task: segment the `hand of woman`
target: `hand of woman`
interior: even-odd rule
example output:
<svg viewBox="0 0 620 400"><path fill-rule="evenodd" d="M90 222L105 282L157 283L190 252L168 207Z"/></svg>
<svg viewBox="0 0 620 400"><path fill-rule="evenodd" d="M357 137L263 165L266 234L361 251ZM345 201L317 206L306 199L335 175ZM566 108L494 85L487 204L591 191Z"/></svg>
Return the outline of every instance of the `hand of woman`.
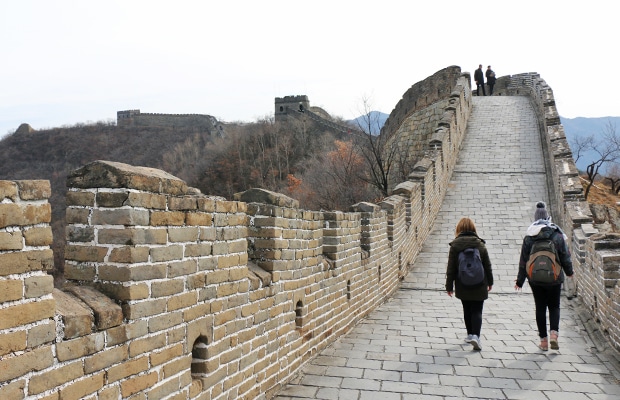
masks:
<svg viewBox="0 0 620 400"><path fill-rule="evenodd" d="M453 295L453 291L447 291L447 293L451 298Z"/></svg>

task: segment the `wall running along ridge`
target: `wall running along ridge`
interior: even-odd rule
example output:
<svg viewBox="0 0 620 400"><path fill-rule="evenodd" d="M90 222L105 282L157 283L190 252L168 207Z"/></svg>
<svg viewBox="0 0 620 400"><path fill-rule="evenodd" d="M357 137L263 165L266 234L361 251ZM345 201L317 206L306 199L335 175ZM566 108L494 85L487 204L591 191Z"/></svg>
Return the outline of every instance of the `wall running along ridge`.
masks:
<svg viewBox="0 0 620 400"><path fill-rule="evenodd" d="M429 234L450 180L471 108L470 78L454 66L432 75L435 80L452 82L442 101L436 89L401 101L391 120L402 118L399 127L428 107L446 104L430 134L413 133L423 144L415 143L425 154L406 181L397 185L392 195L379 204L361 203L352 206L350 212L324 212L299 209L297 200L256 188L236 195L234 200L205 196L164 171L99 160L77 170L68 178L65 287L55 290L49 272L53 262L49 199L51 192L48 181L0 181L0 398L65 399L172 398L176 399L271 398L304 364L393 294ZM500 78L495 86L497 95L528 95L537 109L548 165L552 210L571 237L580 294L615 347L619 348L618 299L618 238L596 235L549 86L535 73ZM400 128L399 138L408 134Z"/></svg>

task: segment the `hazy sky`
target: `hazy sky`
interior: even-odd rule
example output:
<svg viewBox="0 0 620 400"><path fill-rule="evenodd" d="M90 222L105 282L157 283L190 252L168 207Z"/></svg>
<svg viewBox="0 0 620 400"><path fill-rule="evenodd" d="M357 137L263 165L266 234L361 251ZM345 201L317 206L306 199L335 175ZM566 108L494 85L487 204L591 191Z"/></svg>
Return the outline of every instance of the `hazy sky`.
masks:
<svg viewBox="0 0 620 400"><path fill-rule="evenodd" d="M453 0L397 1L336 0L288 1L251 0L193 1L125 1L2 0L0 7L0 49L3 60L0 70L0 137L25 122L37 129L116 119L117 110L136 109L149 113L195 113L212 115L223 121L252 121L273 114L275 96L308 94L311 105L322 107L331 114L349 119L361 115L363 98L369 99L373 109L389 114L408 87L447 66L456 65L473 74L478 64L492 65L498 76L536 71L552 87L560 115L567 118L619 116L620 79L615 78L620 2L591 0L586 3L541 0L466 2Z"/></svg>

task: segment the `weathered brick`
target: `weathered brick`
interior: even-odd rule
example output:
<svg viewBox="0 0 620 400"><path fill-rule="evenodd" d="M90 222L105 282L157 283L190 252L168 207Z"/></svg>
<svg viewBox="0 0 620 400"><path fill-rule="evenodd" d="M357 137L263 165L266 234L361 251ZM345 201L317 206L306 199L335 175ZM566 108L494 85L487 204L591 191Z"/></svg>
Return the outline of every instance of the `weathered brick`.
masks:
<svg viewBox="0 0 620 400"><path fill-rule="evenodd" d="M199 227L181 227L177 228L168 228L168 235L170 242L176 243L181 242L194 242L198 239L199 233Z"/></svg>
<svg viewBox="0 0 620 400"><path fill-rule="evenodd" d="M151 260L154 262L170 261L175 260L181 260L183 256L183 247L180 245L168 245L170 246L156 247L150 249Z"/></svg>
<svg viewBox="0 0 620 400"><path fill-rule="evenodd" d="M110 367L107 371L108 383L112 383L117 381L128 377L132 375L136 375L149 369L149 355L145 355L135 359L129 360L118 365Z"/></svg>
<svg viewBox="0 0 620 400"><path fill-rule="evenodd" d="M83 191L68 191L65 198L67 206L88 206L93 207L94 205L95 193Z"/></svg>
<svg viewBox="0 0 620 400"><path fill-rule="evenodd" d="M197 272L197 264L196 260L190 259L192 260L188 260L179 262L174 262L170 263L168 270L168 277L172 278L180 276L186 276Z"/></svg>
<svg viewBox="0 0 620 400"><path fill-rule="evenodd" d="M104 350L84 359L84 371L86 374L90 374L94 372L104 370L113 365L128 359L128 349L127 344L113 348Z"/></svg>
<svg viewBox="0 0 620 400"><path fill-rule="evenodd" d="M191 354L189 354L178 358L169 362L165 364L163 369L165 378L168 378L177 374L183 371L190 370L192 358Z"/></svg>
<svg viewBox="0 0 620 400"><path fill-rule="evenodd" d="M198 243L196 244L187 244L185 247L185 257L200 257L207 256L211 255L211 243Z"/></svg>
<svg viewBox="0 0 620 400"><path fill-rule="evenodd" d="M103 262L108 250L106 247L94 246L67 245L65 249L65 259L70 260L81 262Z"/></svg>
<svg viewBox="0 0 620 400"><path fill-rule="evenodd" d="M105 344L104 338L104 333L101 332L70 340L60 342L56 344L58 361L62 362L79 358L99 352L103 349Z"/></svg>
<svg viewBox="0 0 620 400"><path fill-rule="evenodd" d="M167 274L167 264L147 264L143 265L133 265L130 267L120 267L112 265L103 265L99 266L99 278L102 280L117 281L127 282L128 281L140 281L166 278ZM141 252L139 252L140 255L135 258L142 259ZM148 248L147 251L146 249L148 260ZM131 252L134 250L129 250L127 251Z"/></svg>
<svg viewBox="0 0 620 400"><path fill-rule="evenodd" d="M156 299L154 300L147 300L132 304L127 304L123 305L124 316L128 319L137 319L159 314L166 312L166 299Z"/></svg>
<svg viewBox="0 0 620 400"><path fill-rule="evenodd" d="M54 360L52 352L51 346L45 346L18 355L8 356L0 359L0 382L8 381L24 375L29 372L34 371L40 371L51 366Z"/></svg>
<svg viewBox="0 0 620 400"><path fill-rule="evenodd" d="M24 289L25 298L35 298L42 297L51 293L54 287L53 277L50 275L34 275L24 279Z"/></svg>
<svg viewBox="0 0 620 400"><path fill-rule="evenodd" d="M164 330L179 325L183 322L181 312L167 312L161 315L155 316L149 319L149 332L156 332Z"/></svg>
<svg viewBox="0 0 620 400"><path fill-rule="evenodd" d="M121 307L105 295L88 286L75 286L67 289L89 306L94 314L97 329L104 330L121 324L123 320L123 315Z"/></svg>
<svg viewBox="0 0 620 400"><path fill-rule="evenodd" d="M184 290L185 286L185 281L179 278L177 279L168 279L164 281L153 282L151 285L151 296L154 298L166 296L171 296L169 295L180 293Z"/></svg>
<svg viewBox="0 0 620 400"><path fill-rule="evenodd" d="M93 210L92 219L92 225L114 225L137 226L149 225L149 212L146 210L142 210L131 208L128 209L124 208L122 209L117 209L107 210L97 209Z"/></svg>
<svg viewBox="0 0 620 400"><path fill-rule="evenodd" d="M184 225L185 221L185 213L181 211L154 211L151 215L150 226L180 226Z"/></svg>
<svg viewBox="0 0 620 400"><path fill-rule="evenodd" d="M93 316L90 309L85 306L82 302L75 297L68 294L58 289L54 289L53 294L56 301L56 311L62 318L64 326L64 339L70 339L92 333Z"/></svg>
<svg viewBox="0 0 620 400"><path fill-rule="evenodd" d="M30 379L28 387L28 393L31 395L35 395L56 387L73 380L82 377L84 373L81 360L79 360L53 369L43 373L35 375Z"/></svg>
<svg viewBox="0 0 620 400"><path fill-rule="evenodd" d="M8 199L14 202L18 200L18 188L16 182L4 180L0 180L0 201L1 203L4 199Z"/></svg>
<svg viewBox="0 0 620 400"><path fill-rule="evenodd" d="M21 330L19 331L10 332L4 333L0 333L0 357L12 352L20 351L26 349L27 345L26 335L26 331Z"/></svg>
<svg viewBox="0 0 620 400"><path fill-rule="evenodd" d="M88 224L89 222L90 210L88 209L80 208L68 207L65 214L65 219L67 224Z"/></svg>
<svg viewBox="0 0 620 400"><path fill-rule="evenodd" d="M130 357L138 356L143 354L147 354L153 350L163 348L166 344L166 333L161 333L147 338L137 339L131 342L129 346Z"/></svg>
<svg viewBox="0 0 620 400"><path fill-rule="evenodd" d="M105 373L104 372L91 376L89 376L81 380L74 382L60 390L60 398L63 400L79 400L83 398L87 395L96 392L103 387L105 379Z"/></svg>
<svg viewBox="0 0 620 400"><path fill-rule="evenodd" d="M51 227L47 226L48 227L34 227L26 229L23 233L26 246L50 246L53 241L53 236Z"/></svg>
<svg viewBox="0 0 620 400"><path fill-rule="evenodd" d="M112 386L114 387L108 387L104 388L101 390L96 394L96 398L92 400L116 400L120 398L120 387L116 386ZM106 384L107 382L107 376L106 378Z"/></svg>
<svg viewBox="0 0 620 400"><path fill-rule="evenodd" d="M11 232L0 232L0 251L17 250L21 250L23 247L23 237L21 231L15 231Z"/></svg>
<svg viewBox="0 0 620 400"><path fill-rule="evenodd" d="M186 218L186 225L191 226L212 226L213 218L211 214L204 213L200 212L190 212L192 213L187 213Z"/></svg>
<svg viewBox="0 0 620 400"><path fill-rule="evenodd" d="M123 247L115 248L111 250L109 258L109 262L118 263L123 263L130 264L148 262L150 249L145 246L140 247L128 246Z"/></svg>
<svg viewBox="0 0 620 400"><path fill-rule="evenodd" d="M98 232L98 239L100 244L116 244L133 245L156 244L167 244L167 232L165 228L131 228L115 229L109 228L107 229L100 229Z"/></svg>
<svg viewBox="0 0 620 400"><path fill-rule="evenodd" d="M4 228L8 226L18 226L23 225L21 216L22 212L20 205L13 203L0 203L0 228Z"/></svg>
<svg viewBox="0 0 620 400"><path fill-rule="evenodd" d="M49 180L20 180L16 182L19 188L19 192L21 200L42 200L49 199L51 195L51 186Z"/></svg>
<svg viewBox="0 0 620 400"><path fill-rule="evenodd" d="M126 286L118 283L106 282L108 283L102 283L97 286L103 293L116 300L141 300L149 297L149 287L144 283L137 283Z"/></svg>
<svg viewBox="0 0 620 400"><path fill-rule="evenodd" d="M200 318L211 313L211 303L202 303L183 311L183 320L186 322L190 322Z"/></svg>
<svg viewBox="0 0 620 400"><path fill-rule="evenodd" d="M52 320L49 320L41 324L34 326L28 330L27 335L27 348L34 348L44 344L53 342L56 338L56 322Z"/></svg>
<svg viewBox="0 0 620 400"><path fill-rule="evenodd" d="M38 205L26 205L22 210L23 214L22 217L22 221L21 225L34 225L42 223L51 223L51 205L48 203L44 204Z"/></svg>
<svg viewBox="0 0 620 400"><path fill-rule="evenodd" d="M150 354L150 360L152 366L156 366L164 364L170 361L183 355L183 344L179 344L174 346L166 348L161 351L155 351Z"/></svg>
<svg viewBox="0 0 620 400"><path fill-rule="evenodd" d="M177 392L180 388L179 381L176 379L173 379L166 381L162 384L154 385L152 389L147 392L148 398L159 399L166 397L171 394Z"/></svg>
<svg viewBox="0 0 620 400"><path fill-rule="evenodd" d="M44 300L15 305L0 309L0 329L7 329L22 326L34 322L46 319L53 318L55 309L55 303L53 299L46 299Z"/></svg>
<svg viewBox="0 0 620 400"><path fill-rule="evenodd" d="M95 237L95 232L93 227L87 227L72 225L70 225L65 228L65 235L68 242L90 242L94 241Z"/></svg>
<svg viewBox="0 0 620 400"><path fill-rule="evenodd" d="M0 282L0 303L22 299L23 295L23 284L22 280L16 279L10 279L6 280L2 279Z"/></svg>
<svg viewBox="0 0 620 400"><path fill-rule="evenodd" d="M94 265L70 261L66 258L64 269L64 275L66 279L78 281L93 281L95 277L96 273Z"/></svg>
<svg viewBox="0 0 620 400"><path fill-rule="evenodd" d="M102 207L112 207L117 208L123 206L128 198L129 193L125 191L121 192L98 192L96 195L96 200L97 206Z"/></svg>
<svg viewBox="0 0 620 400"><path fill-rule="evenodd" d="M119 326L107 329L105 330L106 338L106 344L108 347L117 345L125 342L129 340L127 330L127 326L124 324Z"/></svg>
<svg viewBox="0 0 620 400"><path fill-rule="evenodd" d="M130 192L126 205L134 207L139 207L151 209L166 209L166 196L158 194L148 193L142 193Z"/></svg>
<svg viewBox="0 0 620 400"><path fill-rule="evenodd" d="M183 197L170 197L168 201L168 206L170 210L178 211L181 210L193 210L197 209L197 198L192 196L185 196Z"/></svg>
<svg viewBox="0 0 620 400"><path fill-rule="evenodd" d="M172 296L168 301L168 311L171 311L189 307L197 304L197 294L194 292L188 292L183 294Z"/></svg>
<svg viewBox="0 0 620 400"><path fill-rule="evenodd" d="M0 386L0 399L15 400L19 400L24 399L24 390L26 383L26 379L23 379L7 384ZM1 191L2 181L0 181L0 200L2 199L1 195Z"/></svg>
<svg viewBox="0 0 620 400"><path fill-rule="evenodd" d="M134 378L127 379L121 383L121 393L124 398L128 397L133 394L141 391L156 384L158 380L158 376L156 372L152 372L147 374L138 376Z"/></svg>

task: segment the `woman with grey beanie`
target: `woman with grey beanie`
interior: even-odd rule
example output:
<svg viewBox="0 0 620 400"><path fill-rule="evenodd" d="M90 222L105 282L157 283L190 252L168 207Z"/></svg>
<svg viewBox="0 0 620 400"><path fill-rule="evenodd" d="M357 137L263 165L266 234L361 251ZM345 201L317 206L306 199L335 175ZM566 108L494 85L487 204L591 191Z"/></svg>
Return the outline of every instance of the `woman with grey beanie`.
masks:
<svg viewBox="0 0 620 400"><path fill-rule="evenodd" d="M541 201L537 203L534 215L534 221L528 228L522 244L518 274L515 284L515 290L521 290L526 277L532 290L536 309L535 314L540 341L539 348L544 351L550 349L559 350L558 338L559 332L561 287L564 280L564 274L569 277L573 277L573 269L569 247L566 242L567 237L559 227L551 222L545 203ZM548 338L546 315L548 309L550 330Z"/></svg>

